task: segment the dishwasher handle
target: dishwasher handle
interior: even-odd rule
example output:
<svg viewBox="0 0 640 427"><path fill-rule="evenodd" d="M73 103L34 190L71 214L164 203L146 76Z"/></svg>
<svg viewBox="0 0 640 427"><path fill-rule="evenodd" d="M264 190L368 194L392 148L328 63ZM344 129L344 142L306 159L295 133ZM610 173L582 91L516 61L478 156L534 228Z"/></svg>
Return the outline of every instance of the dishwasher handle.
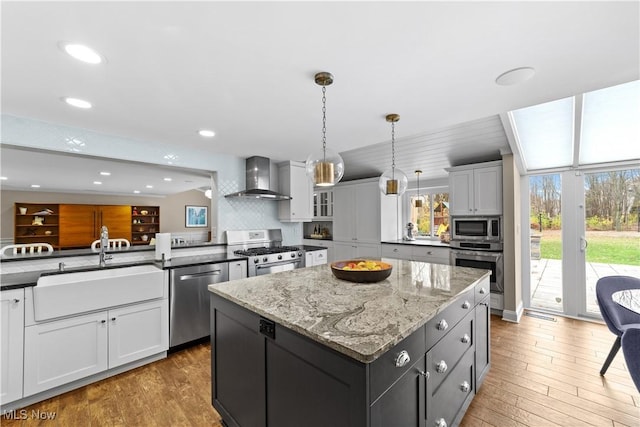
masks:
<svg viewBox="0 0 640 427"><path fill-rule="evenodd" d="M179 280L183 281L184 280L188 280L203 277L219 275L221 274L221 270L212 270L214 271L196 273L192 274L183 275L179 276Z"/></svg>

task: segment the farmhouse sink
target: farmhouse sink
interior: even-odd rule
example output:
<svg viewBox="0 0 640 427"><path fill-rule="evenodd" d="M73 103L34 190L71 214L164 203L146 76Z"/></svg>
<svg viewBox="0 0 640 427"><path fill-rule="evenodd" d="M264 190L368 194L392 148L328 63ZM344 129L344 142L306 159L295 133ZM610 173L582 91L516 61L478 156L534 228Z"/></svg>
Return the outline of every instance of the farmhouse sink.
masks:
<svg viewBox="0 0 640 427"><path fill-rule="evenodd" d="M33 289L34 301L34 314L36 322L91 311L163 297L165 275L162 270L152 265L138 265L118 268L111 268L41 276Z"/></svg>

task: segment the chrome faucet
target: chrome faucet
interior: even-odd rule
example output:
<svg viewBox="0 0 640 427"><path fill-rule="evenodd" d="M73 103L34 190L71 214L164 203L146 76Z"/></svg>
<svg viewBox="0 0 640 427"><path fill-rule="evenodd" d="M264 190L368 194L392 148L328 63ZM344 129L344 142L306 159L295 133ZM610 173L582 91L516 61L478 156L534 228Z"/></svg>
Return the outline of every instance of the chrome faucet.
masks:
<svg viewBox="0 0 640 427"><path fill-rule="evenodd" d="M106 267L106 261L112 259L112 256L106 254L106 250L109 244L108 232L108 228L105 226L101 226L100 246L99 263L99 267Z"/></svg>

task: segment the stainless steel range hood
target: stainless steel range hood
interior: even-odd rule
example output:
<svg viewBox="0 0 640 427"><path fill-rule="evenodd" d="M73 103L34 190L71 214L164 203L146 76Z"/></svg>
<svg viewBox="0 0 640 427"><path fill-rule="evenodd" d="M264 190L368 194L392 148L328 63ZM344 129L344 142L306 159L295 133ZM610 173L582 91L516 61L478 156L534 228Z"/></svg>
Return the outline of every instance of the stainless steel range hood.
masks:
<svg viewBox="0 0 640 427"><path fill-rule="evenodd" d="M269 200L291 200L290 196L281 194L270 189L270 160L264 157L254 156L246 159L246 190L224 195L228 198L253 198Z"/></svg>

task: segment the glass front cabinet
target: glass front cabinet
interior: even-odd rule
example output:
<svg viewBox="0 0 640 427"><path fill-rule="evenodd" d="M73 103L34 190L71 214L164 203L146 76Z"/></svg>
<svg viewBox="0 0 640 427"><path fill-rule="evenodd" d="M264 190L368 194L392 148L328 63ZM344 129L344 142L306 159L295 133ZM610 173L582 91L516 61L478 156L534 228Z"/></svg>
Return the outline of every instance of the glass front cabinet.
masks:
<svg viewBox="0 0 640 427"><path fill-rule="evenodd" d="M315 188L313 196L313 214L314 220L333 220L333 190L322 190Z"/></svg>

